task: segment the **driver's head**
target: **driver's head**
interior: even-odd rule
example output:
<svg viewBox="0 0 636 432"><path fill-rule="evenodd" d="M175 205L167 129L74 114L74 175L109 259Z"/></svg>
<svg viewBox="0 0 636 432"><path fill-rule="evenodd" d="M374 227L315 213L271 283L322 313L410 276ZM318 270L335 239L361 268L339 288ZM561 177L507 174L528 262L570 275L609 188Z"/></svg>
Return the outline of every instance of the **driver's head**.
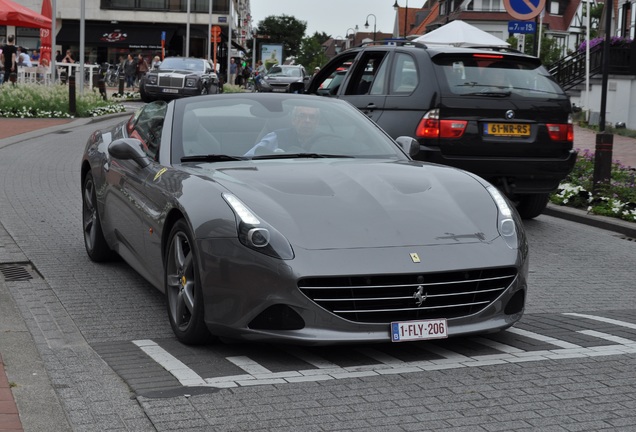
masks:
<svg viewBox="0 0 636 432"><path fill-rule="evenodd" d="M300 138L307 138L313 135L320 120L320 111L318 108L305 106L297 106L293 108L292 123Z"/></svg>

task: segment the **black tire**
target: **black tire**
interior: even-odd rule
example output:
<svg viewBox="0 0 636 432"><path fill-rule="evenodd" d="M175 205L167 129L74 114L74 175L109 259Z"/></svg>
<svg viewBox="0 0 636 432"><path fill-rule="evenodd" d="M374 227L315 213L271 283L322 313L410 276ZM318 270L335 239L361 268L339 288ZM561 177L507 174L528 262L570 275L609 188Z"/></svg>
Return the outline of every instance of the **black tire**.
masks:
<svg viewBox="0 0 636 432"><path fill-rule="evenodd" d="M84 180L82 191L82 215L84 240L86 251L91 260L95 262L103 262L111 260L115 254L109 247L104 237L100 219L97 208L96 187L92 174L88 172Z"/></svg>
<svg viewBox="0 0 636 432"><path fill-rule="evenodd" d="M546 207L547 206L550 194L546 193L539 194L530 194L518 196L518 200L517 209L522 219L532 219L542 214Z"/></svg>
<svg viewBox="0 0 636 432"><path fill-rule="evenodd" d="M144 86L141 86L139 89L140 97L143 102L146 103L152 102L152 100L147 93Z"/></svg>
<svg viewBox="0 0 636 432"><path fill-rule="evenodd" d="M212 340L204 321L204 305L196 255L194 248L194 242L187 223L182 219L175 223L170 233L168 246L166 250L164 282L167 300L167 308L169 320L174 333L179 341L186 344L200 344Z"/></svg>

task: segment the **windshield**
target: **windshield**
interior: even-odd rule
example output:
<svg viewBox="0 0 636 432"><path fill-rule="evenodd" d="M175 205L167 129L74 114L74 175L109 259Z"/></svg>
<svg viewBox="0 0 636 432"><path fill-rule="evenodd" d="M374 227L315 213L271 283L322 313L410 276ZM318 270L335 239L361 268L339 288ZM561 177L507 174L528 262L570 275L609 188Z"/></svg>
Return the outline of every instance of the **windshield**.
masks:
<svg viewBox="0 0 636 432"><path fill-rule="evenodd" d="M248 159L257 159L334 158L385 158L403 160L409 159L391 139L363 114L346 102L313 96L257 94L245 95L239 94L217 95L213 98L189 98L182 111L175 112L173 135L173 163L204 161L218 162Z"/></svg>
<svg viewBox="0 0 636 432"><path fill-rule="evenodd" d="M300 68L296 67L274 66L272 66L266 75L271 76L277 76L296 77L300 77L301 73Z"/></svg>
<svg viewBox="0 0 636 432"><path fill-rule="evenodd" d="M450 92L457 95L508 96L514 94L519 94L525 97L536 98L554 97L554 95L564 95L564 93L545 68L533 62L525 62L516 58L508 57L501 55L472 55L468 56L451 56L434 59L437 69L441 71Z"/></svg>
<svg viewBox="0 0 636 432"><path fill-rule="evenodd" d="M168 57L170 58L165 58L163 62L159 66L159 70L180 70L201 71L205 71L204 60L200 59L184 58Z"/></svg>

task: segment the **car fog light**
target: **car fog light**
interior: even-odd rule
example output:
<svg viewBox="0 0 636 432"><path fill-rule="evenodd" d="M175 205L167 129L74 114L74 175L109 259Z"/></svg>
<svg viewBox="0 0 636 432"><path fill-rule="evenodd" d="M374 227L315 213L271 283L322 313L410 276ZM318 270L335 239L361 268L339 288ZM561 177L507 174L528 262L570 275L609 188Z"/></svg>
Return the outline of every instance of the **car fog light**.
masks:
<svg viewBox="0 0 636 432"><path fill-rule="evenodd" d="M270 234L268 230L263 228L253 228L248 231L247 237L249 242L255 247L264 247L268 245L270 240Z"/></svg>
<svg viewBox="0 0 636 432"><path fill-rule="evenodd" d="M504 236L506 237L511 236L515 234L515 224L513 220L511 219L505 219L501 221L500 229L500 233Z"/></svg>

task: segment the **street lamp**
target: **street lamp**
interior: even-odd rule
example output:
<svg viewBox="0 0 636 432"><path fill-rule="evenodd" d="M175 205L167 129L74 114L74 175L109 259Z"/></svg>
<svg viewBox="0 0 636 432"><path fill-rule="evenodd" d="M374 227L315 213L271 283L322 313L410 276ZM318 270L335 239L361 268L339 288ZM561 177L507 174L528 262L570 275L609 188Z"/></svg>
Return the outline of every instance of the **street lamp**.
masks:
<svg viewBox="0 0 636 432"><path fill-rule="evenodd" d="M373 14L369 14L368 16L367 14L365 25L364 23L365 28L368 28L369 26L368 19L371 15L374 19L374 24L373 29L374 27L373 34L373 40L375 43L376 37L376 26L377 20L375 15ZM397 3L397 0L396 1Z"/></svg>
<svg viewBox="0 0 636 432"><path fill-rule="evenodd" d="M404 39L408 38L407 37L407 31L408 11L408 0L406 0L406 3L404 17ZM393 7L396 11L396 13L399 8L399 4L398 4L397 0L395 0ZM399 34L399 30L398 28L398 32Z"/></svg>

